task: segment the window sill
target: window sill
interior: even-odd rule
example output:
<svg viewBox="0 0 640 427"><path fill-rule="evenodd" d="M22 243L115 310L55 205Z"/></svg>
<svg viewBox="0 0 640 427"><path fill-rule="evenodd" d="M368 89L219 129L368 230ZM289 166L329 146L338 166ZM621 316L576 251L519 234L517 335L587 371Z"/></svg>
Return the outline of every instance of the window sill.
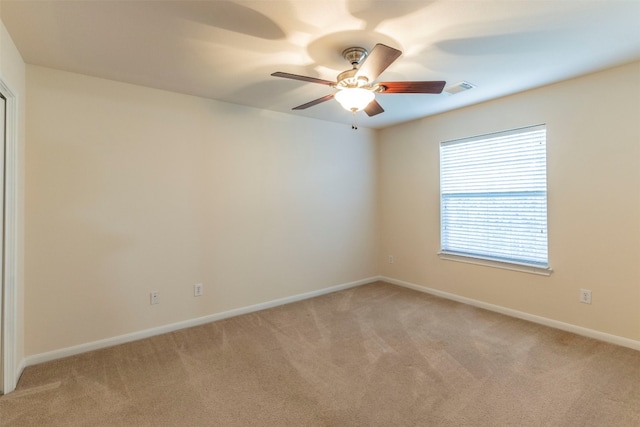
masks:
<svg viewBox="0 0 640 427"><path fill-rule="evenodd" d="M444 260L461 262L470 264L483 266L503 269L545 276L550 276L553 271L550 267L541 267L533 265L512 263L490 259L479 258L451 253L445 252L439 252L438 254L439 258Z"/></svg>

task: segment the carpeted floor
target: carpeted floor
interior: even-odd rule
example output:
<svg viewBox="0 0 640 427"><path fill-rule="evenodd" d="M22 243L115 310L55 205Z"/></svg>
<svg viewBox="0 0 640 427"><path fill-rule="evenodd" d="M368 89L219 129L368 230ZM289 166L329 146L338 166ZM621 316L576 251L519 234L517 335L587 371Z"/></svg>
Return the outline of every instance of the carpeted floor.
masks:
<svg viewBox="0 0 640 427"><path fill-rule="evenodd" d="M615 346L380 282L296 303L26 368L16 391L0 399L0 426L553 426L640 426L640 352Z"/></svg>

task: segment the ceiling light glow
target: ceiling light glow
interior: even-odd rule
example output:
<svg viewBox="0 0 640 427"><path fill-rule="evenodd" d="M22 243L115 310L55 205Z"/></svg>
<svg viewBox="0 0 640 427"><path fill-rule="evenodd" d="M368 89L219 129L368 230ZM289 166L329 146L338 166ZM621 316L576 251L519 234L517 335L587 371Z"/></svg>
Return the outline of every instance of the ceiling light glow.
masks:
<svg viewBox="0 0 640 427"><path fill-rule="evenodd" d="M363 110L375 98L375 94L370 90L359 88L345 88L335 94L335 98L342 106L345 110L354 112Z"/></svg>

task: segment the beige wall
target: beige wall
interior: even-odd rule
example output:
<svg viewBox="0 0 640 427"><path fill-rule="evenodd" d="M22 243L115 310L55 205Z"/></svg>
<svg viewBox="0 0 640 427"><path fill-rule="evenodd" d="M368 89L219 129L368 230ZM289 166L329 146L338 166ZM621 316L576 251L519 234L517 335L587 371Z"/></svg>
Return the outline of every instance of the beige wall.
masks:
<svg viewBox="0 0 640 427"><path fill-rule="evenodd" d="M635 340L640 338L640 62L549 86L380 131L380 214L382 231L379 263L384 276L527 313ZM553 275L547 277L439 259L439 142L542 123L547 123L549 253ZM593 293L593 305L578 303L579 288L591 289ZM387 254L395 255L395 264L387 264Z"/></svg>
<svg viewBox="0 0 640 427"><path fill-rule="evenodd" d="M28 128L27 132L26 293L26 355L32 355L342 284L377 275L376 173L377 153L373 131L361 129L354 133L350 126L296 117L27 65ZM204 297L193 298L193 284L204 283ZM160 291L160 305L150 306L149 292Z"/></svg>
<svg viewBox="0 0 640 427"><path fill-rule="evenodd" d="M354 133L349 126L294 117L32 66L27 66L27 132L25 352L27 356L186 320L374 276L381 272L385 276L520 311L640 341L640 124L640 64L637 63L376 132L362 129ZM554 273L549 277L439 260L439 237L438 146L440 141L546 122L548 133L549 227L550 259ZM593 305L578 303L579 288L593 290ZM161 292L161 305L149 306L149 291ZM192 285L203 282L206 295L194 299ZM395 264L386 264L386 255L394 254Z"/></svg>
<svg viewBox="0 0 640 427"><path fill-rule="evenodd" d="M25 84L26 80L25 65L22 58L3 24L0 21L0 77L9 88L15 97L17 108L17 118L16 129L17 137L16 188L16 212L17 220L16 240L17 250L15 278L16 316L16 334L15 338L16 344L15 352L17 364L24 358L24 346L23 342L24 334L23 323L24 313L24 204L25 140Z"/></svg>

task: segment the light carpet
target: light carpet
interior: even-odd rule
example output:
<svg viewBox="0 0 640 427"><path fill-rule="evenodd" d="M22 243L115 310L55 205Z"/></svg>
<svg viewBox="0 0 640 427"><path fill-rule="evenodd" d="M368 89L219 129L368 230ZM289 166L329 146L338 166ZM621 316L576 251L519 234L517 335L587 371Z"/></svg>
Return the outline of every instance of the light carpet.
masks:
<svg viewBox="0 0 640 427"><path fill-rule="evenodd" d="M640 352L586 338L385 283L379 282L287 305L33 366L26 369L15 392L0 398L0 426L10 426L640 426Z"/></svg>

